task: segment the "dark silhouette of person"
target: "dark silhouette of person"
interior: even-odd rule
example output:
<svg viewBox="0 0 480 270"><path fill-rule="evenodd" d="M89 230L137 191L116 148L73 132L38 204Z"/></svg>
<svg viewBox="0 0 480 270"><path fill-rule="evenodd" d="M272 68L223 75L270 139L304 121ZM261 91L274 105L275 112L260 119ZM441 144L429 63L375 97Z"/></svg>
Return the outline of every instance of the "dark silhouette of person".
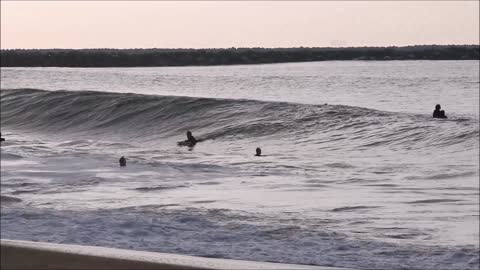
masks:
<svg viewBox="0 0 480 270"><path fill-rule="evenodd" d="M260 147L258 147L256 148L256 152L255 156L261 156L261 152L262 152Z"/></svg>
<svg viewBox="0 0 480 270"><path fill-rule="evenodd" d="M119 160L120 167L125 167L126 165L126 159L123 155Z"/></svg>
<svg viewBox="0 0 480 270"><path fill-rule="evenodd" d="M1 132L0 135L0 140L1 142L5 141L5 138L1 137Z"/></svg>
<svg viewBox="0 0 480 270"><path fill-rule="evenodd" d="M191 147L192 146L193 146L199 141L193 136L191 131L187 131L186 135L187 137L187 141Z"/></svg>
<svg viewBox="0 0 480 270"><path fill-rule="evenodd" d="M433 112L433 118L447 118L446 114L445 116L445 112L444 110L440 110L442 105L438 104L435 106L435 110Z"/></svg>

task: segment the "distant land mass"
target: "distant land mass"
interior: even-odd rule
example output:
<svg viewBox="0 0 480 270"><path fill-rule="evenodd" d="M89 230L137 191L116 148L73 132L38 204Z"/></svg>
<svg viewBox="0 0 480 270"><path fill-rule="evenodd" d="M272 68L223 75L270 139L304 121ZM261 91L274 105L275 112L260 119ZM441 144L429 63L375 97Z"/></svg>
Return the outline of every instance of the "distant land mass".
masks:
<svg viewBox="0 0 480 270"><path fill-rule="evenodd" d="M82 49L2 49L0 57L2 67L150 67L173 66L198 66L256 64L322 61L355 60L372 60L376 61L395 60L480 60L479 45L416 45L418 46L390 47L360 47L338 48L322 47L272 48L237 48L215 49Z"/></svg>

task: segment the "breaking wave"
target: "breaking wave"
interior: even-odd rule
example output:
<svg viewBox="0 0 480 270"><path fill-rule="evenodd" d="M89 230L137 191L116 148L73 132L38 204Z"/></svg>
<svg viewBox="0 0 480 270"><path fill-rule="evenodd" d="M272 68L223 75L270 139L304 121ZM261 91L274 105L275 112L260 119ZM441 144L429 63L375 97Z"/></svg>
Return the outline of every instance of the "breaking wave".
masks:
<svg viewBox="0 0 480 270"><path fill-rule="evenodd" d="M279 139L293 139L300 144L317 144L335 141L336 146L362 148L385 146L400 149L461 145L461 150L475 145L479 137L478 123L476 119L461 118L444 120L432 119L430 115L411 114L380 111L366 108L338 105L316 105L248 100L219 99L175 96L164 96L84 91L48 91L33 89L8 89L1 91L1 125L23 130L57 133L78 133L83 136L105 135L130 139L155 140L168 138L182 134L187 130L193 130L207 140L222 140L263 137Z"/></svg>

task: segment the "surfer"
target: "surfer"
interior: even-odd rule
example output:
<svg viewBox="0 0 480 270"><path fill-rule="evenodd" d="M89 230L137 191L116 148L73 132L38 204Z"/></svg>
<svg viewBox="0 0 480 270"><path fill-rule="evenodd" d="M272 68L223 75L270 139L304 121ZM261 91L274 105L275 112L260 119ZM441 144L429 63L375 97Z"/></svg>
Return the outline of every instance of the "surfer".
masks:
<svg viewBox="0 0 480 270"><path fill-rule="evenodd" d="M193 146L194 145L199 141L193 136L191 131L187 131L186 135L187 137L187 142L191 145Z"/></svg>
<svg viewBox="0 0 480 270"><path fill-rule="evenodd" d="M439 110L441 109L441 105L439 104L438 103L435 107L435 109L433 113L433 118L447 118L445 114L445 111L443 110Z"/></svg>
<svg viewBox="0 0 480 270"><path fill-rule="evenodd" d="M126 159L123 155L119 160L120 167L125 167L126 165Z"/></svg>
<svg viewBox="0 0 480 270"><path fill-rule="evenodd" d="M191 131L188 131L186 132L187 140L182 141L178 142L177 143L178 146L187 146L191 148L192 148L199 142L203 141L203 139L197 139L193 136Z"/></svg>
<svg viewBox="0 0 480 270"><path fill-rule="evenodd" d="M260 147L258 147L256 148L256 152L255 156L261 156L261 152L262 152Z"/></svg>

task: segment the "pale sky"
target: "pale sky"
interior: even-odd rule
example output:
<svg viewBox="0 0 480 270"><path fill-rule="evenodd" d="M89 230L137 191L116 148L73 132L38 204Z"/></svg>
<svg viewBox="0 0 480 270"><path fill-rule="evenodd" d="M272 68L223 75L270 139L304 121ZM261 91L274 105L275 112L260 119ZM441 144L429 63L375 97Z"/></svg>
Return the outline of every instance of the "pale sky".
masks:
<svg viewBox="0 0 480 270"><path fill-rule="evenodd" d="M479 1L472 1L328 1L247 1L243 2L223 1L200 2L122 1L1 1L1 49L14 48L217 48L240 47L282 47L369 46L397 46L423 44L479 44Z"/></svg>

